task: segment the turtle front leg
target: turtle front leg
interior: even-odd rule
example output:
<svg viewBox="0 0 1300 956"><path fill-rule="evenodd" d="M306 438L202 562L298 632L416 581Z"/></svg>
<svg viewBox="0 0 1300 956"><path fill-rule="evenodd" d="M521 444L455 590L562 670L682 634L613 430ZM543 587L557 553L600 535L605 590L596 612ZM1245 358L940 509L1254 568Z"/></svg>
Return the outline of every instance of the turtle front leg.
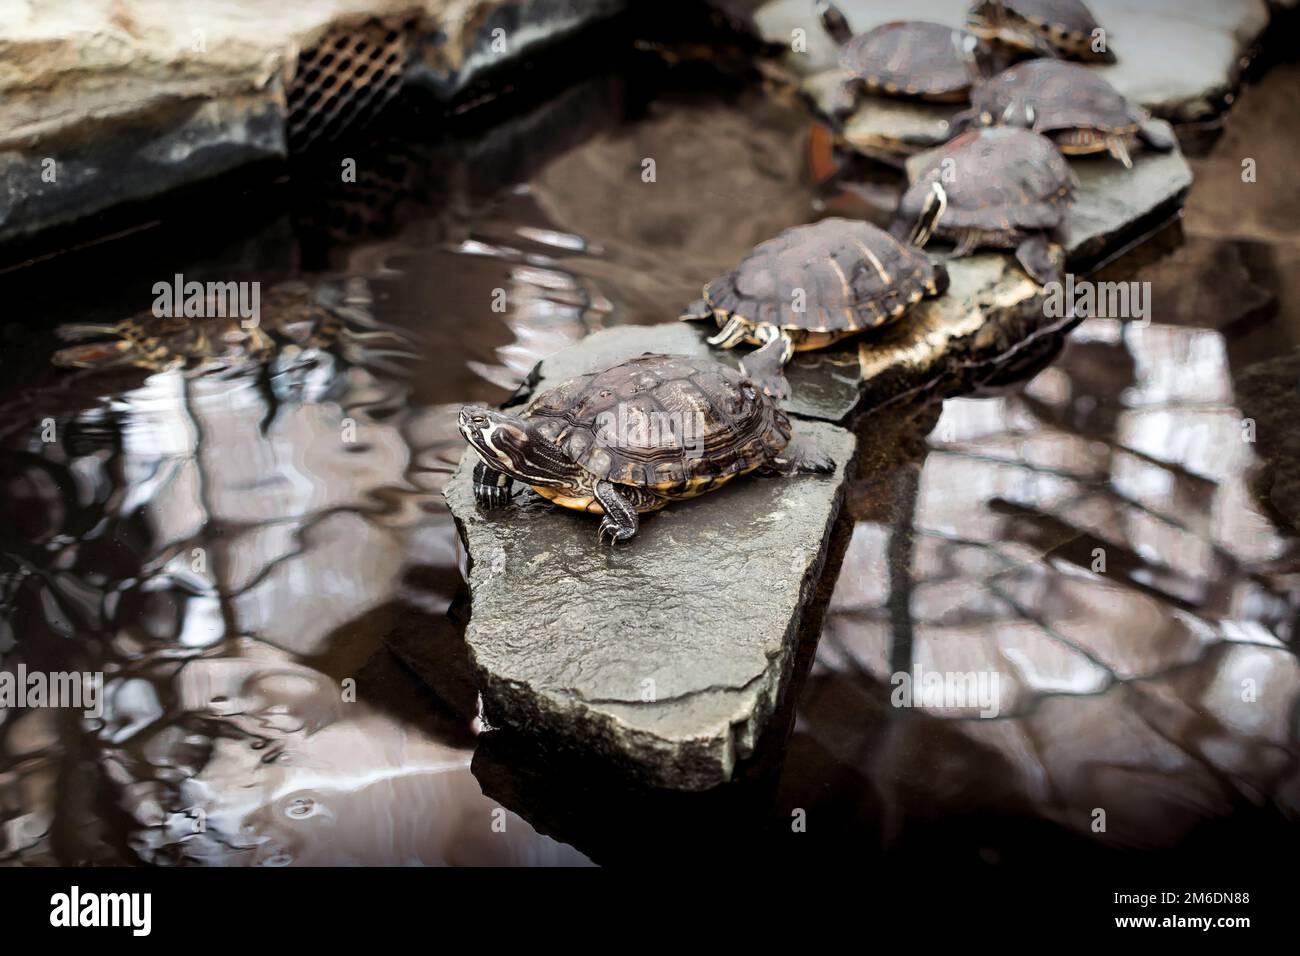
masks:
<svg viewBox="0 0 1300 956"><path fill-rule="evenodd" d="M1024 239L1016 249L1015 254L1017 260L1032 279L1040 285L1062 281L1064 253L1060 246L1050 242L1044 233L1038 232Z"/></svg>
<svg viewBox="0 0 1300 956"><path fill-rule="evenodd" d="M838 84L831 92L827 106L827 113L834 119L841 122L852 115L856 110L864 86L860 78L854 77L845 80Z"/></svg>
<svg viewBox="0 0 1300 956"><path fill-rule="evenodd" d="M679 320L684 321L701 321L711 319L714 317L713 311L704 298L699 298L687 306L679 316Z"/></svg>
<svg viewBox="0 0 1300 956"><path fill-rule="evenodd" d="M637 531L639 523L636 506L619 492L611 482L602 479L595 485L595 495L605 512L598 531L598 540L602 545L608 533L611 545L631 538Z"/></svg>
<svg viewBox="0 0 1300 956"><path fill-rule="evenodd" d="M473 494L478 505L485 508L498 508L507 504L511 501L513 481L509 475L494 469L481 461L473 468L472 479Z"/></svg>
<svg viewBox="0 0 1300 956"><path fill-rule="evenodd" d="M780 454L769 461L764 467L764 471L770 474L785 476L793 476L803 474L833 474L836 468L835 462L823 451L796 437L786 447Z"/></svg>

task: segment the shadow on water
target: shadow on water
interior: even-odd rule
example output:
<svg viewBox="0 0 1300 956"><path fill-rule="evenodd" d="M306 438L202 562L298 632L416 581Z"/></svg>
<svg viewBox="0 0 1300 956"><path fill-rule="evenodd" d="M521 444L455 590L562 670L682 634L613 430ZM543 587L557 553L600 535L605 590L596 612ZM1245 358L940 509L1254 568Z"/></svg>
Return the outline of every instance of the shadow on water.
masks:
<svg viewBox="0 0 1300 956"><path fill-rule="evenodd" d="M1253 233L1225 236L1216 217L1218 149L1199 162L1185 241L1156 261L1112 265L1153 283L1154 322L1142 329L1099 318L983 373L977 396L894 407L859 424L865 453L832 548L825 619L807 622L791 694L735 783L701 795L644 790L576 755L540 753L534 740L482 726L462 631L467 613L456 534L440 493L462 450L453 415L463 401L502 402L540 358L608 324L662 322L756 242L817 214L803 159L808 123L799 111L691 61L668 68L653 45L610 48L618 68L506 103L490 125L472 118L430 143L412 132L433 127L431 104L408 101L358 139L300 160L280 185L241 192L225 208L167 212L160 227L0 275L14 317L5 328L0 426L0 660L5 670L103 672L103 715L41 707L0 711L0 861L12 863L319 864L630 862L730 855L871 860L916 857L1033 867L1049 857L1083 862L1138 848L1221 846L1244 835L1275 837L1296 814L1297 551L1279 478L1263 488L1254 473L1270 450L1240 441L1243 406L1262 423L1285 419L1267 389L1236 394L1248 371L1297 342L1294 238L1278 233L1272 211L1245 217ZM262 361L191 362L187 368L52 369L55 325L116 322L150 307L153 284L180 272L188 279L300 280L326 298L349 288L363 305L332 339L302 339L291 315L263 314L277 347ZM1000 711L993 720L940 704L892 705L893 675L918 669L1000 676ZM1280 97L1281 66L1242 103ZM378 326L398 331L402 345L366 338ZM357 182L338 178L347 158L357 159Z"/></svg>

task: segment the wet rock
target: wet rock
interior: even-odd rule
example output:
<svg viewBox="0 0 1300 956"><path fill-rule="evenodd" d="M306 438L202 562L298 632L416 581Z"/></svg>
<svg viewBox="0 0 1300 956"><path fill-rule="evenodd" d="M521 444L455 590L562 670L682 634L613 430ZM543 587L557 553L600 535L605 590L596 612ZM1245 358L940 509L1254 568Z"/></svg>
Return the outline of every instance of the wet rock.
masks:
<svg viewBox="0 0 1300 956"><path fill-rule="evenodd" d="M476 509L469 480L476 456L468 452L445 492L468 553L472 609L466 636L489 724L528 731L554 746L598 753L652 785L696 791L728 781L737 762L751 753L790 676L800 622L816 588L855 442L849 432L824 422L797 420L796 432L834 459L838 471L828 477L746 478L714 494L674 505L645 519L636 538L618 549L597 546L594 518L554 507L529 491L508 510L486 514ZM545 389L571 374L635 356L645 350L645 329L618 329L595 337L543 362L538 387Z"/></svg>
<svg viewBox="0 0 1300 956"><path fill-rule="evenodd" d="M950 287L944 296L919 303L903 321L859 340L857 347L863 402L868 407L927 391L950 393L982 384L1003 366L1034 354L1041 345L1057 346L1071 321L1045 315L1042 289L1022 272L1010 255L982 254L948 263Z"/></svg>
<svg viewBox="0 0 1300 956"><path fill-rule="evenodd" d="M1085 157L1070 162L1080 180L1079 192L1060 229L1058 237L1065 248L1070 267L1076 271L1088 271L1142 238L1178 214L1193 181L1192 171L1180 152L1161 153L1139 147L1133 152L1133 169L1127 169L1107 157ZM1152 124L1165 125L1160 120Z"/></svg>
<svg viewBox="0 0 1300 956"><path fill-rule="evenodd" d="M1118 90L1162 117L1177 122L1205 120L1225 111L1239 82L1246 56L1268 24L1269 12L1264 0L1245 0L1228 4L1215 0L1090 0L1089 6L1106 30L1119 62L1096 67ZM754 13L755 26L765 40L791 49L796 29L806 36L806 52L790 52L786 62L802 74L814 74L836 66L837 49L820 28L810 0L771 0ZM964 25L969 0L838 0L854 32L863 32L895 19L924 19L956 26Z"/></svg>
<svg viewBox="0 0 1300 956"><path fill-rule="evenodd" d="M14 137L0 137L0 241L13 239L75 220L122 203L146 199L200 179L211 178L257 161L282 159L286 154L283 111L271 96L241 95L217 99L185 99L154 107L141 117L123 117L121 127L100 137L57 143L36 138L33 146L16 149Z"/></svg>
<svg viewBox="0 0 1300 956"><path fill-rule="evenodd" d="M488 68L622 8L624 0L334 0L272 5L240 0L180 14L166 4L126 0L69 6L35 5L0 24L0 242L19 238L132 201L146 199L257 161L282 159L289 150L285 126L295 126L295 85L310 82L309 52L316 45L379 20L379 36L395 30L391 45L412 63L408 78L431 86L444 95L455 95Z"/></svg>
<svg viewBox="0 0 1300 956"><path fill-rule="evenodd" d="M1241 407L1248 420L1255 422L1254 449L1261 462L1255 482L1256 489L1276 513L1295 529L1300 529L1300 436L1296 432L1294 424L1300 415L1300 351L1293 351L1287 355L1253 364L1242 371L1237 380L1237 392Z"/></svg>
<svg viewBox="0 0 1300 956"><path fill-rule="evenodd" d="M1107 156L1078 157L1069 161L1080 181L1075 200L1057 233L1057 239L1065 249L1069 269L1080 273L1089 271L1156 230L1177 215L1192 184L1193 173L1179 150L1161 153L1138 145L1132 152L1133 168L1129 169ZM934 152L927 152L907 161L907 168L913 181L916 172L933 161ZM1151 121L1155 125L1168 129L1164 121Z"/></svg>

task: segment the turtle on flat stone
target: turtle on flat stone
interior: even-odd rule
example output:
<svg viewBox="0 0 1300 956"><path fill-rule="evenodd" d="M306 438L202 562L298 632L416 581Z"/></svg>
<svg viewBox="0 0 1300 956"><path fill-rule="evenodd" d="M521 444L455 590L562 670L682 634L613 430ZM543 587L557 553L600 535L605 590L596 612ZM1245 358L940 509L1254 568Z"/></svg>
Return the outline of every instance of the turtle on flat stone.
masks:
<svg viewBox="0 0 1300 956"><path fill-rule="evenodd" d="M972 107L953 119L954 130L971 125L1003 125L1024 127L1049 136L1063 153L1070 155L1108 153L1131 169L1132 163L1128 148L1135 138L1157 151L1170 151L1176 147L1176 140L1160 127L1149 123L1149 113L1132 103L1097 73L1081 65L1056 60L1036 59L1013 65L977 87L972 94Z"/></svg>
<svg viewBox="0 0 1300 956"><path fill-rule="evenodd" d="M868 222L830 217L812 224L790 228L755 247L733 270L707 283L701 298L686 308L682 320L714 320L721 330L708 343L728 349L742 342L761 346L742 366L772 396L787 397L790 391L781 369L796 351L823 348L839 340L898 319L923 298L941 295L949 285L946 269L922 251L905 244ZM924 205L919 219L926 224L941 211L936 196Z"/></svg>
<svg viewBox="0 0 1300 956"><path fill-rule="evenodd" d="M966 102L972 85L982 76L976 55L977 37L964 30L926 21L897 21L884 24L863 34L852 35L844 16L829 0L818 0L818 9L824 28L841 47L840 65L852 75L832 95L830 112L837 117L853 113L862 92L936 102Z"/></svg>
<svg viewBox="0 0 1300 956"><path fill-rule="evenodd" d="M718 489L736 477L761 469L782 475L833 473L835 464L826 456L793 440L790 421L773 400L740 372L711 360L684 356L647 354L604 370L576 377L536 397L518 415L468 405L459 412L458 427L480 459L472 474L475 499L482 508L500 507L511 501L513 481L521 481L560 507L603 515L597 540L624 541L638 531L638 515Z"/></svg>
<svg viewBox="0 0 1300 956"><path fill-rule="evenodd" d="M1039 55L1092 62L1113 63L1117 59L1109 47L1107 35L1086 5L1078 0L976 0L969 11L967 25L975 35L990 42L1002 44L1016 51Z"/></svg>
<svg viewBox="0 0 1300 956"><path fill-rule="evenodd" d="M1060 224L1079 184L1074 173L1049 139L1031 131L1015 128L994 128L964 132L932 156L917 173L897 208L894 235L908 235L913 243L923 247L932 235L956 243L954 257L964 256L981 246L1015 250L1016 257L1029 275L1041 284L1060 280L1063 252L1050 239L1050 233ZM938 202L942 210L936 218L922 216L928 203Z"/></svg>

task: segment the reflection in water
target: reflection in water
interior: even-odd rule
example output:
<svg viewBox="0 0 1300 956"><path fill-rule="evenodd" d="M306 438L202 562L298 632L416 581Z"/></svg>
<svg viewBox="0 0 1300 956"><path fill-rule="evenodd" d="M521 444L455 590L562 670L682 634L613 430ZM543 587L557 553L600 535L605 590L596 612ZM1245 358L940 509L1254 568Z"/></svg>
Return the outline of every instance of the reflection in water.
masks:
<svg viewBox="0 0 1300 956"><path fill-rule="evenodd" d="M480 796L469 772L473 715L441 736L417 733L390 712L367 674L383 647L383 632L359 627L402 598L413 564L452 563L452 529L441 505L439 478L459 452L450 408L407 406L408 383L389 363L381 376L368 367L368 345L340 338L337 351L288 349L234 375L212 363L160 372L99 400L87 389L85 408L60 413L46 442L42 419L11 430L3 458L6 501L28 515L4 541L5 665L103 672L105 704L101 720L58 709L19 712L4 724L6 803L18 812L6 820L5 858L23 862L188 862L254 865L302 863L564 862L580 858L514 819L502 835L492 830L494 804ZM79 780L100 805L66 807L67 774ZM428 612L444 612L450 599L425 595Z"/></svg>
<svg viewBox="0 0 1300 956"><path fill-rule="evenodd" d="M847 767L865 776L897 815L886 839L906 839L905 817L992 813L1015 805L1072 833L1123 846L1172 846L1200 825L1249 804L1293 820L1300 811L1291 716L1300 697L1300 672L1294 654L1300 548L1275 530L1248 490L1248 472L1254 457L1234 401L1222 336L1210 330L1162 325L1124 328L1112 320L1089 320L1077 329L1061 358L1014 395L946 402L915 484L915 507L897 523L859 523L836 590L803 705L803 729ZM846 732L836 684L886 700L897 672L998 675L998 719L981 719L976 699L934 699L909 712L876 706L878 717ZM906 646L900 648L894 542L902 534L913 539L905 585ZM1107 810L1107 829L1094 835L1094 808Z"/></svg>

